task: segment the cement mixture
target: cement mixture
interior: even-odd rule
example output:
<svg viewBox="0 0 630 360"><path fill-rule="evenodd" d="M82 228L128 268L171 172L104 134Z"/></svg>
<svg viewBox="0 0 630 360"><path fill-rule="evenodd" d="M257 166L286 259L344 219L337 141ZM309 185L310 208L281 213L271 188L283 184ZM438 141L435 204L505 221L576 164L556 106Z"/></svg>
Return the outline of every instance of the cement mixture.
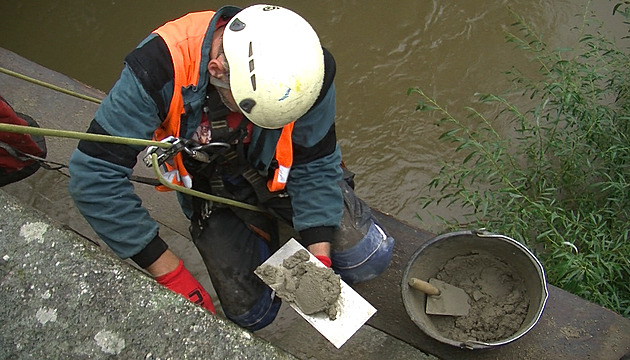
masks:
<svg viewBox="0 0 630 360"><path fill-rule="evenodd" d="M520 329L527 314L529 302L523 280L511 266L495 256L477 253L454 257L448 261L438 273L436 278L463 289L470 297L471 308L468 315L459 317L451 316L429 316L439 332L447 338L458 341L476 340L486 342L493 342L505 339L513 335Z"/></svg>
<svg viewBox="0 0 630 360"><path fill-rule="evenodd" d="M295 304L305 315L311 315L321 312L325 313L330 320L335 320L338 312L337 305L341 290L340 277L331 269L318 266L314 263L309 261L310 256L306 250L300 250L283 261L282 267L263 264L256 269L255 273L283 299Z"/></svg>

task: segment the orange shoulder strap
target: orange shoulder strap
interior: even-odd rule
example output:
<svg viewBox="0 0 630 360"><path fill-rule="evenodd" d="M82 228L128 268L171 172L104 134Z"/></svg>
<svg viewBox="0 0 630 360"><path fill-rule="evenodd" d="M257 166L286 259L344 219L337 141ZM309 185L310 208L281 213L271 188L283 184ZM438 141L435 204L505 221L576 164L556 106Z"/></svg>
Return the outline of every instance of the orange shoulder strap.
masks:
<svg viewBox="0 0 630 360"><path fill-rule="evenodd" d="M156 131L156 137L161 138L171 135L177 137L179 136L180 118L184 110L181 89L190 85L197 85L199 78L199 69L202 56L201 52L204 38L208 30L208 25L215 14L213 10L188 14L176 20L169 22L158 28L154 32L163 38L170 52L174 67L174 85L173 94L165 122L161 128Z"/></svg>
<svg viewBox="0 0 630 360"><path fill-rule="evenodd" d="M154 31L164 40L170 52L174 68L174 86L172 99L165 120L154 134L155 140L160 140L169 136L179 137L181 116L184 112L182 89L188 86L197 84L199 79L199 70L201 65L203 41L208 31L208 27L215 13L214 11L202 11L188 14L178 19L165 24ZM174 156L173 164L164 163L168 171L173 174L176 170L178 176L172 176L172 183L183 186L186 182L190 183L190 176L184 166L181 153ZM161 185L156 187L159 191L169 191L167 187Z"/></svg>
<svg viewBox="0 0 630 360"><path fill-rule="evenodd" d="M272 192L283 190L285 187L287 182L293 159L292 134L295 122L291 122L283 127L280 137L276 146L275 157L278 163L278 168L275 169L273 178L269 179L267 183L268 189Z"/></svg>

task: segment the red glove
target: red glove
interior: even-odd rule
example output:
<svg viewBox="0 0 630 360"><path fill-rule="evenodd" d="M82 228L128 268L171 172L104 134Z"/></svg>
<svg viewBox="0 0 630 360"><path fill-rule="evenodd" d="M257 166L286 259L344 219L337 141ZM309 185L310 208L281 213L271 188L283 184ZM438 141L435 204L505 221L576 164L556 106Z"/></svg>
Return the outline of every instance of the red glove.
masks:
<svg viewBox="0 0 630 360"><path fill-rule="evenodd" d="M155 278L158 283L164 286L172 291L182 295L192 302L203 307L212 313L216 315L216 311L209 295L205 289L201 285L184 266L182 260L180 260L178 267L171 272Z"/></svg>
<svg viewBox="0 0 630 360"><path fill-rule="evenodd" d="M332 263L331 259L327 256L323 255L315 255L316 258L321 262L328 268L330 268L332 264Z"/></svg>

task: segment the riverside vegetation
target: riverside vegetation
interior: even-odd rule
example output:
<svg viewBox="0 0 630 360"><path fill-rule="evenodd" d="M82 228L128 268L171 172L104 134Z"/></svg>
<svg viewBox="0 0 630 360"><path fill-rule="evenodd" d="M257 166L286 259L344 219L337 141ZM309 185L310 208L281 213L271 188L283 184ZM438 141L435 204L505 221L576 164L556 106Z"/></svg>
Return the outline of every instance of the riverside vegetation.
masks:
<svg viewBox="0 0 630 360"><path fill-rule="evenodd" d="M578 35L578 44L570 48L550 48L524 17L512 12L515 22L506 32L507 41L514 44L540 67L539 73L531 77L516 69L506 72L514 86L505 95L478 94L476 106L466 108L468 117L458 119L437 101L419 88L409 89L409 93L419 96L417 110L429 112L440 119L437 124L446 128L439 140L453 145L458 158L443 163L440 171L426 186L426 195L422 195L422 205L443 204L464 208L466 227L482 228L514 238L532 249L544 265L549 283L630 318L630 138L630 59L628 48L617 44L629 41L627 36L615 41L603 30L603 25L589 10L590 0L585 7L581 26L574 29ZM626 25L630 25L630 1L611 2L612 14ZM462 219L439 218L450 231L461 228ZM492 123L512 124L509 134L501 134ZM489 115L478 109L493 107Z"/></svg>

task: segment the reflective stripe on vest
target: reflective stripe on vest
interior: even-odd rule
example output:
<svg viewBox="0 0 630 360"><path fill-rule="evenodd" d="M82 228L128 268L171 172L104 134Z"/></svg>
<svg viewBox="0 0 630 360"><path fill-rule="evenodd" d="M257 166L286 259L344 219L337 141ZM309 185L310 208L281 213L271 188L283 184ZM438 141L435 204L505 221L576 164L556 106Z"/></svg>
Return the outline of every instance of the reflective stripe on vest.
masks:
<svg viewBox="0 0 630 360"><path fill-rule="evenodd" d="M184 105L181 89L192 85L197 86L199 79L199 71L201 64L203 41L208 31L208 26L215 15L215 11L202 11L188 14L178 19L165 24L154 31L164 40L170 52L174 67L174 90L166 118L159 128L154 133L154 140L160 140L170 136L179 137L181 117L184 113ZM191 184L190 176L183 164L182 154L178 153L173 159L172 163L165 163L168 172L173 175L176 170L180 176L172 176L172 183L182 186ZM161 191L169 191L167 187L162 185L155 187Z"/></svg>
<svg viewBox="0 0 630 360"><path fill-rule="evenodd" d="M275 154L275 158L278 163L278 167L274 172L273 178L268 180L267 185L269 191L273 192L283 190L285 187L287 182L293 159L292 136L293 127L295 122L291 122L283 127L280 137L276 146Z"/></svg>

